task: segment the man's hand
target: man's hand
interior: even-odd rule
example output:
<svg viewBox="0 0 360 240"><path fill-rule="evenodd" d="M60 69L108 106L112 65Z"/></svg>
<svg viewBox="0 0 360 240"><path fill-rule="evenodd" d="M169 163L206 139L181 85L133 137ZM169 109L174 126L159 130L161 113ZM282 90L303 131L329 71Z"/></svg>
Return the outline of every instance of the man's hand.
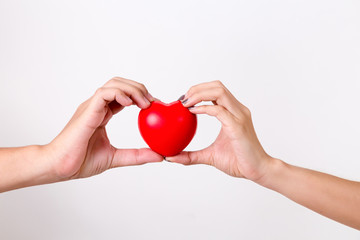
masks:
<svg viewBox="0 0 360 240"><path fill-rule="evenodd" d="M162 156L148 149L118 149L110 144L105 128L111 117L120 111L125 107L135 104L140 108L147 108L154 99L149 93L144 85L131 80L116 77L107 82L104 86L98 89L92 97L80 105L72 118L61 133L47 146L47 150L50 157L53 161L54 172L60 180L87 177L98 174L110 168L133 165L137 165L152 162L159 162L163 160Z"/></svg>

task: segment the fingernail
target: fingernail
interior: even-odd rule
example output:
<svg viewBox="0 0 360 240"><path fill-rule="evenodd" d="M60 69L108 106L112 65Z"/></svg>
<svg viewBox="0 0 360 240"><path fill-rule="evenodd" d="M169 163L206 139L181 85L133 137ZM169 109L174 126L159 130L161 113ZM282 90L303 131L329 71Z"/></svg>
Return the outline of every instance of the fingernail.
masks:
<svg viewBox="0 0 360 240"><path fill-rule="evenodd" d="M168 162L172 162L171 159L173 158L169 157L164 157L164 160Z"/></svg>
<svg viewBox="0 0 360 240"><path fill-rule="evenodd" d="M188 98L184 100L182 102L183 106L184 105L188 102L189 98Z"/></svg>
<svg viewBox="0 0 360 240"><path fill-rule="evenodd" d="M190 110L196 108L194 107L196 106L192 106L187 108Z"/></svg>
<svg viewBox="0 0 360 240"><path fill-rule="evenodd" d="M185 95L182 95L178 100L182 101L184 99Z"/></svg>

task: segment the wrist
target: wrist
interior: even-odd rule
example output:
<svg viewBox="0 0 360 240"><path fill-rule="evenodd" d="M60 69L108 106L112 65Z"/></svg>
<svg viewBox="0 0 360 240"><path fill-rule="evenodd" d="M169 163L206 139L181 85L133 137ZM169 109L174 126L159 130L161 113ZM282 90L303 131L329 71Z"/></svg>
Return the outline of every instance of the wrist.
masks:
<svg viewBox="0 0 360 240"><path fill-rule="evenodd" d="M34 170L32 174L30 182L32 182L31 186L32 185L36 185L52 183L59 181L59 180L56 175L54 158L52 156L49 146L49 144L45 145L37 145L29 146L32 153L28 156L32 156L33 159L29 161L34 161Z"/></svg>
<svg viewBox="0 0 360 240"><path fill-rule="evenodd" d="M57 159L54 153L54 149L52 147L51 143L48 144L40 146L40 152L42 156L42 161L44 168L44 175L45 175L48 182L48 183L52 183L61 181L62 180L59 175L57 171Z"/></svg>
<svg viewBox="0 0 360 240"><path fill-rule="evenodd" d="M253 181L258 184L267 188L274 189L276 182L276 181L280 175L280 174L284 172L287 165L286 163L279 159L268 156L270 157L267 160L267 164L264 171L263 175L257 181Z"/></svg>
<svg viewBox="0 0 360 240"><path fill-rule="evenodd" d="M51 182L59 182L69 180L71 179L71 177L68 172L69 172L65 166L67 165L63 163L67 156L62 154L59 147L55 142L52 142L48 144L43 146L44 155L47 159L44 160L47 161L47 174Z"/></svg>

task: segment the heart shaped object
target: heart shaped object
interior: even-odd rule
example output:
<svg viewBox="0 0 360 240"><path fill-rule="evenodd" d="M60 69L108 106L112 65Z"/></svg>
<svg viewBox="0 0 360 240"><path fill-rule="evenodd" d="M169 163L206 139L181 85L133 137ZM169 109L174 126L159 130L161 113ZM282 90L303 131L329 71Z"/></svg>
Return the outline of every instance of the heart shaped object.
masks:
<svg viewBox="0 0 360 240"><path fill-rule="evenodd" d="M163 156L174 156L181 152L190 142L195 134L197 125L197 119L196 114L191 113L179 100L168 104L158 101L153 101L149 107L140 111L138 118L138 125L141 135L150 148L155 152Z"/></svg>

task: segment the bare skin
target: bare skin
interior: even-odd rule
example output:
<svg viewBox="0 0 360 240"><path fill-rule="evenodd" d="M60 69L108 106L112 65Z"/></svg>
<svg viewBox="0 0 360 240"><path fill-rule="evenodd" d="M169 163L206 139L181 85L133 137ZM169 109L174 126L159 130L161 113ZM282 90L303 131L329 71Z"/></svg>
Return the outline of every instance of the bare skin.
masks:
<svg viewBox="0 0 360 240"><path fill-rule="evenodd" d="M185 95L183 102L185 107L193 107L189 110L195 114L205 114L216 117L222 124L220 132L214 143L208 147L199 151L185 152L173 157L167 157L166 160L186 165L199 164L207 164L215 167L231 176L248 179L263 186L276 191L294 201L312 210L341 223L360 230L360 183L339 178L328 174L293 166L270 156L265 152L256 135L249 109L239 102L220 81L214 81L197 85L190 88ZM203 101L211 101L213 105L194 106Z"/></svg>
<svg viewBox="0 0 360 240"><path fill-rule="evenodd" d="M265 152L256 135L249 109L240 103L221 82L215 81L194 86L186 93L183 103L185 107L190 107L204 101L211 101L214 105L198 106L189 109L195 114L205 114L216 117L222 123L222 128L215 142L208 147L199 151L185 152L173 157L167 157L168 161L189 165L196 164L206 164L211 165L232 176L247 179L280 193L296 202L338 222L360 230L360 183L343 179L323 173L290 165L278 159L271 157ZM0 148L0 192L36 185L92 176L100 173L110 168L163 161L162 157L149 149L118 149L111 145L107 136L105 128L111 117L126 107L134 104L141 108L146 108L154 100L143 85L130 80L119 78L113 78L101 88L89 99L80 105L72 118L63 130L51 143L41 146L31 146L16 148Z"/></svg>
<svg viewBox="0 0 360 240"><path fill-rule="evenodd" d="M0 148L0 192L2 192L24 187L93 176L111 168L134 165L138 165L153 162L160 162L164 159L160 155L148 149L118 149L111 145L106 132L106 125L113 116L119 112L125 107L132 105L136 105L140 108L147 108L154 99L148 92L144 85L131 80L116 77L107 82L103 87L99 88L93 96L79 106L72 118L59 135L50 144L39 146L30 146L15 148Z"/></svg>

